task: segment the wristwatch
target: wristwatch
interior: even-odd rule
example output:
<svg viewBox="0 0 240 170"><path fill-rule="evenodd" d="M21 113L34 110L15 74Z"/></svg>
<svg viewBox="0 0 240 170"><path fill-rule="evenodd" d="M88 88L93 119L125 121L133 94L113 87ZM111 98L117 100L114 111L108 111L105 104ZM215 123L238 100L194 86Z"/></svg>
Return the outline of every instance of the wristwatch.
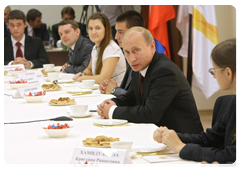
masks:
<svg viewBox="0 0 240 170"><path fill-rule="evenodd" d="M110 93L111 93L113 96L115 92L118 87L115 87L111 89Z"/></svg>

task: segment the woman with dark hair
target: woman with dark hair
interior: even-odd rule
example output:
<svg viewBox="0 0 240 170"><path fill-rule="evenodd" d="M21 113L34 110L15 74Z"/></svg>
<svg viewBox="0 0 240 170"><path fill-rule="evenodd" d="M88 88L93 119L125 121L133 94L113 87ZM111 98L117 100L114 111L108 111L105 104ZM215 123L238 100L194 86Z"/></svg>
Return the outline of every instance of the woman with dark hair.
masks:
<svg viewBox="0 0 240 170"><path fill-rule="evenodd" d="M205 133L204 131L200 134L183 134L177 133L173 130L171 130L166 127L161 127L156 130L153 135L154 140L158 142L166 145L179 155L183 159L198 161L202 161L210 163L231 163L235 162L236 158L236 95L232 100L228 110L212 128L213 129L208 128ZM231 90L236 94L236 39L229 39L217 45L212 51L211 56L214 68L208 69L215 79L216 78L221 90Z"/></svg>
<svg viewBox="0 0 240 170"><path fill-rule="evenodd" d="M77 81L80 81L88 79L95 79L95 82L98 83L105 79L113 79L120 85L124 75L126 68L126 64L124 56L120 48L113 40L111 32L111 27L108 18L102 13L98 12L89 17L87 23L88 33L91 41L95 43L91 55L91 59L89 64L87 68L82 72L75 75L73 79Z"/></svg>

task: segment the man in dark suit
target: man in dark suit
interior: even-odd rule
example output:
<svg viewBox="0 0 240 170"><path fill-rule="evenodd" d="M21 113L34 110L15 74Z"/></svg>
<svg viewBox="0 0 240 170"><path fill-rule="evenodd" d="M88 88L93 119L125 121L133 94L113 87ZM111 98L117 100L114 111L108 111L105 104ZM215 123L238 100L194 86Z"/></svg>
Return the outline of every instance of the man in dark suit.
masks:
<svg viewBox="0 0 240 170"><path fill-rule="evenodd" d="M69 6L67 6L62 9L61 14L62 20L74 20L75 18L75 12L73 8ZM55 23L57 24L52 25L52 35L54 39L54 46L57 46L57 43L60 39L60 37L58 33L58 29L59 23ZM77 22L76 22L79 26L80 29L81 27L81 33L84 37L88 37L87 36L86 28L81 26L83 25L82 24Z"/></svg>
<svg viewBox="0 0 240 170"><path fill-rule="evenodd" d="M158 126L166 126L178 132L185 133L199 133L203 131L203 129L191 89L185 77L179 68L164 54L156 52L154 39L149 31L142 27L132 27L124 34L123 41L123 49L126 58L133 71L132 76L132 82L126 94L115 98L106 100L98 106L98 113L102 118L119 119L125 119L131 122L138 123L153 123Z"/></svg>
<svg viewBox="0 0 240 170"><path fill-rule="evenodd" d="M65 20L59 23L58 31L61 39L61 40L64 45L68 47L68 61L62 67L62 72L67 73L73 73L75 74L81 72L86 69L89 64L91 57L91 52L94 45L94 43L90 40L80 35L81 30L79 29L78 25L75 21L69 20Z"/></svg>
<svg viewBox="0 0 240 170"><path fill-rule="evenodd" d="M9 13L7 20L8 22L8 28L10 29L11 35L4 39L4 65L23 64L24 64L25 68L39 68L43 67L43 64L47 64L50 63L49 60L48 56L45 49L44 50L43 44L41 39L37 37L31 37L24 34L24 30L27 25L26 19L24 14L22 11L18 10L14 10Z"/></svg>
<svg viewBox="0 0 240 170"><path fill-rule="evenodd" d="M139 26L144 27L144 20L141 14L134 10L130 10L118 15L118 17L116 19L116 26L115 24L116 32L115 39L117 40L120 47L122 48L122 38L125 32L129 29L134 26ZM130 86L130 85L132 78L132 70L130 66L128 66L127 70L125 73L124 77L120 86L118 88L117 84L114 80L110 80L110 81L106 79L99 83L99 90L104 94L111 94L117 96L117 97L123 94L125 94Z"/></svg>
<svg viewBox="0 0 240 170"><path fill-rule="evenodd" d="M9 30L7 26L7 17L11 10L9 6L6 6L4 10L4 38L5 38L10 35L11 35Z"/></svg>
<svg viewBox="0 0 240 170"><path fill-rule="evenodd" d="M30 9L27 13L26 17L27 19L28 24L26 28L25 29L25 34L30 36L37 37L41 38L43 42L44 41L49 41L49 35L47 29L47 25L41 21L42 15L42 13L36 9Z"/></svg>

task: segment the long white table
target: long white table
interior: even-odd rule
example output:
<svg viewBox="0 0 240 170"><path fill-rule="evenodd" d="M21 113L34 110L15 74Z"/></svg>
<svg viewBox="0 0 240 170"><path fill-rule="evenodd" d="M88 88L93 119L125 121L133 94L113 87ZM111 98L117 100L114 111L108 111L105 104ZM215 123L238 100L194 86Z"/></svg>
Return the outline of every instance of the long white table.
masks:
<svg viewBox="0 0 240 170"><path fill-rule="evenodd" d="M128 126L104 127L95 126L92 121L102 118L96 114L98 113L93 113L93 115L85 118L73 118L73 121L66 122L74 127L65 138L51 138L45 133L41 127L47 127L49 124L58 123L54 121L44 121L31 123L15 124L4 124L4 155L5 163L10 164L70 164L71 159L75 148L79 146L83 147L82 140L83 140L89 137L95 137L100 135L104 135L110 137L118 137L123 141L131 141L134 143L144 143L153 144L157 143L153 139L153 132L158 127L153 124L142 124L128 123ZM47 119L54 118L60 116L67 116L65 106L51 106L47 103L52 99L57 99L60 97L71 97L71 94L66 93L66 87L64 87L59 91L48 92L42 102L36 103L28 103L23 99L14 99L11 97L4 95L4 122L17 122ZM92 97L81 97L75 98L77 104L81 104L96 105L100 103L104 100L114 96L110 95L100 94L99 90L94 90L93 93L100 95ZM146 164L151 165L146 160L142 159L142 155L136 155L132 158L133 164ZM13 94L17 91L11 88L8 83L4 83L4 94ZM165 162L159 164L170 163L177 164L181 163L188 164L192 163L199 164L199 162L180 160L182 161ZM13 80L13 77L6 75L8 76L4 76L4 81ZM65 122L58 122L62 124Z"/></svg>

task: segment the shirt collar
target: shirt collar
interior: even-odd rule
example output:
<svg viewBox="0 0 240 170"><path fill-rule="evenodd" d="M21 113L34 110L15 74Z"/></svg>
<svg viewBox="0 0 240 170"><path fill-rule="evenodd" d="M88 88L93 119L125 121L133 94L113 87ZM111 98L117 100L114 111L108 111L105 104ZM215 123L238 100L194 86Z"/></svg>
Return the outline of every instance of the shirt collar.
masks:
<svg viewBox="0 0 240 170"><path fill-rule="evenodd" d="M19 41L24 47L25 43L25 35L24 33L23 38ZM11 34L12 45L15 46L18 41L15 40L12 36Z"/></svg>
<svg viewBox="0 0 240 170"><path fill-rule="evenodd" d="M141 74L144 78L146 74L149 66L147 66L144 70L140 71Z"/></svg>
<svg viewBox="0 0 240 170"><path fill-rule="evenodd" d="M33 29L28 22L27 25L28 32L32 31Z"/></svg>
<svg viewBox="0 0 240 170"><path fill-rule="evenodd" d="M73 51L75 47L76 42L72 47L70 47Z"/></svg>

